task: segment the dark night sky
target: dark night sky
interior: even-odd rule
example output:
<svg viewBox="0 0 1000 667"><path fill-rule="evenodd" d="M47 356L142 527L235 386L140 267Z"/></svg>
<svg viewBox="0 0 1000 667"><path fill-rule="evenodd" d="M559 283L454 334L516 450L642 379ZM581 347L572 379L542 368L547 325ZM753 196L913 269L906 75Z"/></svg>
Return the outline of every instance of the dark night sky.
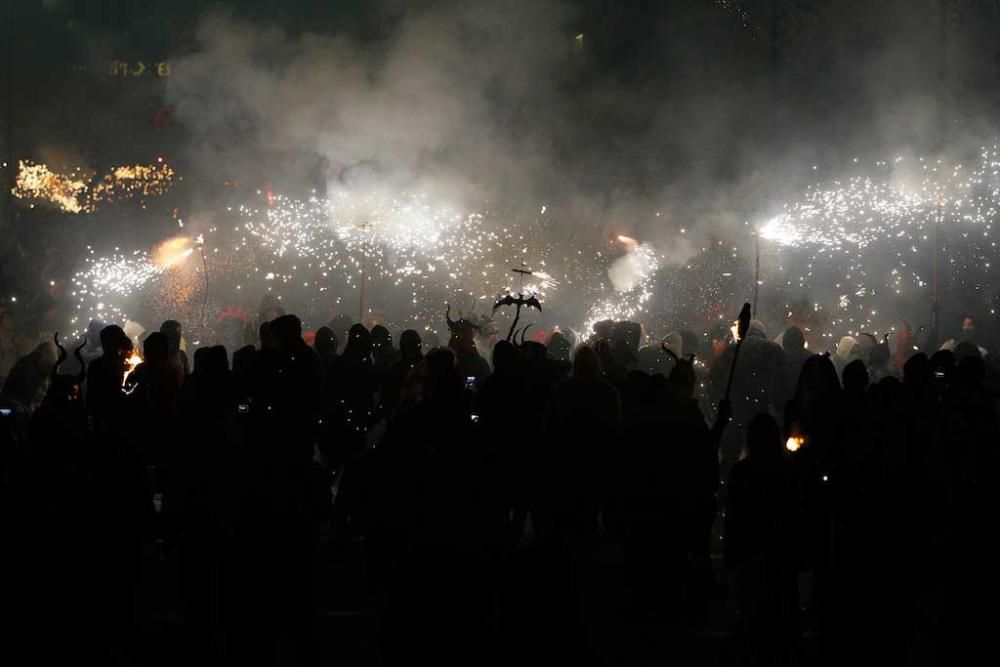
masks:
<svg viewBox="0 0 1000 667"><path fill-rule="evenodd" d="M876 3L859 0L752 0L739 3L645 0L623 3L606 0L573 1L563 37L584 32L587 57L567 79L568 95L581 94L594 79L615 81L649 104L616 118L597 118L613 131L650 122L662 97L698 98L715 93L721 106L763 96L769 104L744 117L715 112L720 125L741 125L777 149L822 135L817 144L840 144L849 154L875 143L893 147L907 143L936 144L947 131L961 131L997 109L1000 49L994 38L1000 25L998 2L986 1L890 0ZM199 17L208 9L226 6L237 16L262 25L276 26L291 33L351 34L377 50L408 15L443 2L203 2L195 0L164 2L15 1L13 59L17 153L29 152L73 119L71 134L84 154L102 159L93 152L127 150L129 144L177 141L176 133L161 136L149 128L150 109L162 100L162 82L146 78L139 81L108 81L107 65L112 59L169 60L190 49ZM896 107L923 103L927 108L918 114ZM733 5L741 6L752 21L747 27ZM704 125L712 136L720 130L708 118ZM942 30L941 8L947 8L946 30ZM87 119L85 132L79 131L80 118Z"/></svg>

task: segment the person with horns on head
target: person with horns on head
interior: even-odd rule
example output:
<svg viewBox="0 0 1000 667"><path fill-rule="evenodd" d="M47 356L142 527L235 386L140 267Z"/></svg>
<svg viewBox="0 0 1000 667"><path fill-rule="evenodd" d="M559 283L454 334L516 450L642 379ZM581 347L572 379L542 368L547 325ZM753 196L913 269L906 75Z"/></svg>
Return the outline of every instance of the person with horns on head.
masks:
<svg viewBox="0 0 1000 667"><path fill-rule="evenodd" d="M477 384L490 375L490 365L480 354L475 344L475 336L480 326L461 316L457 321L450 318L450 304L446 311L446 320L450 334L448 346L455 354L456 360L456 367L463 379L473 378Z"/></svg>

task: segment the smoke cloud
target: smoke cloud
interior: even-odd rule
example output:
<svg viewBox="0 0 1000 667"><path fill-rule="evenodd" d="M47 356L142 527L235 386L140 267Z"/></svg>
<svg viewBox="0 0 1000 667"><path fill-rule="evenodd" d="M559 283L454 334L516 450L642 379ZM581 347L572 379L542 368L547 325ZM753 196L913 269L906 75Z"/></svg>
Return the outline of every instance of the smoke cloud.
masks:
<svg viewBox="0 0 1000 667"><path fill-rule="evenodd" d="M987 69L974 63L989 32L951 29L950 42L940 45L939 2L892 0L878 5L852 0L821 8L780 3L781 15L756 14L751 2L746 17L727 14L726 3L665 3L657 17L638 7L595 15L586 3L520 0L411 2L375 2L373 30L361 31L350 25L296 33L217 10L201 17L191 52L175 59L177 75L168 80L168 99L191 139L187 159L199 168L294 193L297 188L419 190L453 205L486 208L504 217L534 216L547 205L543 225L551 243L567 248L606 244L623 232L656 249L663 266L681 268L705 248L718 246L744 258L753 247L752 230L816 179L839 175L855 158L961 150L981 143L992 101L981 95L971 102L957 84L943 91L941 81L983 82ZM628 252L607 273L614 288L627 289L642 272ZM617 20L622 28L597 26L594 21ZM635 34L647 46L631 48Z"/></svg>

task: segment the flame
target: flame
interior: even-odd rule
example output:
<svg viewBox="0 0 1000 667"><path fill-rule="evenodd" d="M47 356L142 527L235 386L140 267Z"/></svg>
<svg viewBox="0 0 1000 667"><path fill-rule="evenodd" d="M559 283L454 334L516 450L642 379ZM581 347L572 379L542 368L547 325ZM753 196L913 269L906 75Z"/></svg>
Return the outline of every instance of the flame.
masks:
<svg viewBox="0 0 1000 667"><path fill-rule="evenodd" d="M143 359L137 350L133 350L131 356L126 360L127 370L123 377L122 387L124 387L129 376L143 360Z"/></svg>
<svg viewBox="0 0 1000 667"><path fill-rule="evenodd" d="M799 450L804 445L805 441L804 437L798 436L790 436L787 440L785 446L786 450L790 452L795 452Z"/></svg>

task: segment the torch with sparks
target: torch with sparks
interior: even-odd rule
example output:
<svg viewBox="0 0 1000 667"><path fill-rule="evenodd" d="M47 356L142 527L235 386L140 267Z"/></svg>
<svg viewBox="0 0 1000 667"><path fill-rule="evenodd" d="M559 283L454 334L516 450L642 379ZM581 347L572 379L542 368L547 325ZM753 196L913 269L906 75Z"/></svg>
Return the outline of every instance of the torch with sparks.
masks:
<svg viewBox="0 0 1000 667"><path fill-rule="evenodd" d="M126 361L126 371L123 377L122 386L126 393L130 393L134 389L134 385L129 388L127 380L139 364L142 363L143 359L136 347Z"/></svg>
<svg viewBox="0 0 1000 667"><path fill-rule="evenodd" d="M751 307L750 303L744 303L739 315L737 322L737 341L730 372L723 400L728 401L730 396L731 389L737 365L738 356L748 330L751 317Z"/></svg>

